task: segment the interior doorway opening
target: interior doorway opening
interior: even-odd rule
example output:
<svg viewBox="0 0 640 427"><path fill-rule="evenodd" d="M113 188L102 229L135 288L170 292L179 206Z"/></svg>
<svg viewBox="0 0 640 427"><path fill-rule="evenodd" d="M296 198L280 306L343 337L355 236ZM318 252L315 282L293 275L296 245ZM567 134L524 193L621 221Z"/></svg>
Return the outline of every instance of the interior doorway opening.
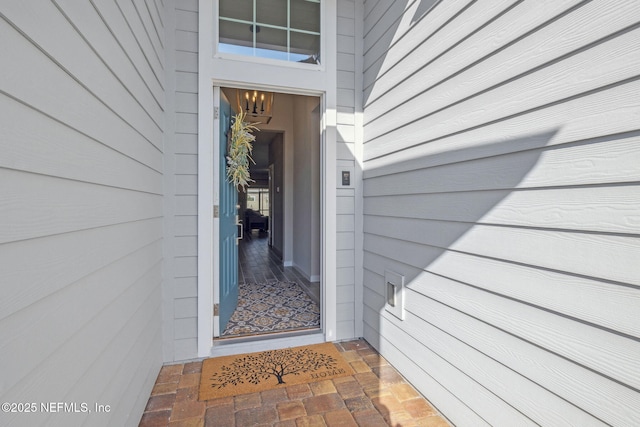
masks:
<svg viewBox="0 0 640 427"><path fill-rule="evenodd" d="M275 93L273 97L272 116L258 123L253 120L259 131L255 133L252 156L254 162L250 168L252 181L246 191L238 193L236 209L239 227L237 278L238 293L237 304L228 322L214 330L215 338L224 339L239 338L246 339L318 332L322 327L321 232L321 185L320 181L321 159L321 98L312 96ZM248 90L222 87L220 96L230 104L233 116L242 108L242 95ZM220 287L224 286L223 281L233 276L220 274Z"/></svg>

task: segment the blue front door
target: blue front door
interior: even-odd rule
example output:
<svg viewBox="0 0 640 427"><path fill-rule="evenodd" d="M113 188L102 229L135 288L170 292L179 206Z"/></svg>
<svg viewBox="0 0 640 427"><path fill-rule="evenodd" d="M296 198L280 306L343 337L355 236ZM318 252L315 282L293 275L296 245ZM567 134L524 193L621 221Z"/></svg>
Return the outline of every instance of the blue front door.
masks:
<svg viewBox="0 0 640 427"><path fill-rule="evenodd" d="M220 163L219 167L220 173L219 179L220 183L219 217L220 231L220 280L219 323L220 327L219 333L221 336L229 320L236 308L238 297L238 262L237 229L237 192L234 186L228 182L226 175L226 161L227 147L232 111L229 103L221 92L220 111Z"/></svg>

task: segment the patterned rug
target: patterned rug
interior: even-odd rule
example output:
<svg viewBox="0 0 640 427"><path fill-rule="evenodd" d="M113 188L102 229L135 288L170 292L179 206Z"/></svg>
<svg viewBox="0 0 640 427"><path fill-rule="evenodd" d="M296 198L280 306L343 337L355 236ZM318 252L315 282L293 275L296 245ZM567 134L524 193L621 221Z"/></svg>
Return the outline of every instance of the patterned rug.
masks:
<svg viewBox="0 0 640 427"><path fill-rule="evenodd" d="M222 336L241 336L303 329L320 328L320 311L318 306L296 282L272 282L270 283L240 283L239 288L238 304Z"/></svg>
<svg viewBox="0 0 640 427"><path fill-rule="evenodd" d="M212 358L204 360L201 373L199 392L199 401L208 400L220 397L250 393L336 378L355 374L349 363L332 343L320 344L253 353Z"/></svg>

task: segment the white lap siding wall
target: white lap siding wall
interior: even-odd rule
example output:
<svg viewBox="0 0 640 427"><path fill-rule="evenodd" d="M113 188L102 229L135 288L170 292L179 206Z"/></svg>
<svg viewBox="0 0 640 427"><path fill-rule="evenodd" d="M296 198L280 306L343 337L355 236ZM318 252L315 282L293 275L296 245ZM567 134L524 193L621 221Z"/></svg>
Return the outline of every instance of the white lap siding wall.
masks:
<svg viewBox="0 0 640 427"><path fill-rule="evenodd" d="M636 2L524 1L365 1L364 8L364 335L456 425L636 425L640 423L640 262L637 217L640 197L639 134L640 5ZM406 312L404 322L385 311L385 269L406 277Z"/></svg>
<svg viewBox="0 0 640 427"><path fill-rule="evenodd" d="M137 426L162 362L161 326L164 100L164 8L160 0L79 2L67 0L45 2L4 2L0 10L0 195L0 278L2 294L0 305L0 358L3 366L0 381L1 402L37 403L37 413L0 413L0 425L88 425L99 426ZM109 406L109 412L47 412L38 405L50 402L62 402L95 411L94 404Z"/></svg>
<svg viewBox="0 0 640 427"><path fill-rule="evenodd" d="M197 154L198 114L198 0L171 2L175 10L175 45L168 51L173 53L171 95L173 104L172 118L174 127L171 141L167 146L165 161L167 176L165 183L165 266L164 311L164 357L166 361L178 361L197 357L197 296L197 196L198 159Z"/></svg>
<svg viewBox="0 0 640 427"><path fill-rule="evenodd" d="M352 185L342 188L342 181L338 181L337 200L337 234L336 238L337 258L336 266L337 290L337 339L345 339L361 336L362 314L361 301L355 298L358 293L357 280L362 275L355 273L361 266L361 239L357 244L358 227L362 227L361 221L356 221L357 200L361 197L361 187L359 166L361 155L361 141L358 137L356 118L356 107L362 94L355 92L356 78L356 28L362 23L356 20L356 2L349 0L339 0L338 4L337 27L338 31L337 44L337 169L353 172Z"/></svg>

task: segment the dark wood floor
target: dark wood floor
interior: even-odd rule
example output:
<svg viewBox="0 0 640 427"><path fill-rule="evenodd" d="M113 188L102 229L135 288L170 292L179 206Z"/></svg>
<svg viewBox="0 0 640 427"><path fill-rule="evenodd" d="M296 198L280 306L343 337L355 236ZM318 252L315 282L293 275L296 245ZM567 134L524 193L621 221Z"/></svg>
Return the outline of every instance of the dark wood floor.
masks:
<svg viewBox="0 0 640 427"><path fill-rule="evenodd" d="M282 262L274 252L268 247L268 234L257 230L253 230L251 235L240 241L239 250L239 283L285 281L296 282L305 290L314 301L320 305L320 291L319 282L310 282L293 267L284 267Z"/></svg>

